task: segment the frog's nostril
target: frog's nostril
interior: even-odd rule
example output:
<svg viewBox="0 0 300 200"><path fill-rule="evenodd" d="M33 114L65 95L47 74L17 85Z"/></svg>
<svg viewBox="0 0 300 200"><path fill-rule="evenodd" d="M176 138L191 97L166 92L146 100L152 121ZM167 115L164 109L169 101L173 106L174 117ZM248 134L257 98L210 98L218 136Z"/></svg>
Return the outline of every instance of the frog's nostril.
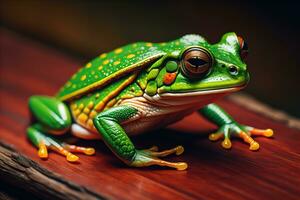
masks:
<svg viewBox="0 0 300 200"><path fill-rule="evenodd" d="M238 68L235 66L230 66L229 69L229 73L233 75L237 75L238 73Z"/></svg>

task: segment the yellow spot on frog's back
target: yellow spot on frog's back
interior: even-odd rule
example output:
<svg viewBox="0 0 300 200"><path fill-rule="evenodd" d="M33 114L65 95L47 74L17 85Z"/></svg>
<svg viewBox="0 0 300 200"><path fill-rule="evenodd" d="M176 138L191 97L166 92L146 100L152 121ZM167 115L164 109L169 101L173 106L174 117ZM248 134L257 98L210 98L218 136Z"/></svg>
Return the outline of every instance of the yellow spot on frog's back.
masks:
<svg viewBox="0 0 300 200"><path fill-rule="evenodd" d="M94 105L94 104L91 100L87 106L89 109L92 109Z"/></svg>
<svg viewBox="0 0 300 200"><path fill-rule="evenodd" d="M84 108L84 104L82 103L81 103L78 108L80 110L82 110Z"/></svg>
<svg viewBox="0 0 300 200"><path fill-rule="evenodd" d="M103 66L101 64L98 68L98 70L102 70Z"/></svg>
<svg viewBox="0 0 300 200"><path fill-rule="evenodd" d="M77 117L81 112L81 111L77 109L73 111L74 116Z"/></svg>
<svg viewBox="0 0 300 200"><path fill-rule="evenodd" d="M92 65L90 62L86 64L86 68L90 68Z"/></svg>
<svg viewBox="0 0 300 200"><path fill-rule="evenodd" d="M99 98L99 97L100 96L98 92L95 97L96 99Z"/></svg>
<svg viewBox="0 0 300 200"><path fill-rule="evenodd" d="M104 60L103 63L105 65L109 63L109 60Z"/></svg>
<svg viewBox="0 0 300 200"><path fill-rule="evenodd" d="M83 109L83 111L85 114L89 114L90 113L90 109L86 107Z"/></svg>
<svg viewBox="0 0 300 200"><path fill-rule="evenodd" d="M116 65L120 64L120 61L116 61L112 64Z"/></svg>
<svg viewBox="0 0 300 200"><path fill-rule="evenodd" d="M95 71L92 71L91 74L94 75L95 73Z"/></svg>
<svg viewBox="0 0 300 200"><path fill-rule="evenodd" d="M154 45L151 43L146 43L147 48L148 47L152 47Z"/></svg>
<svg viewBox="0 0 300 200"><path fill-rule="evenodd" d="M93 110L92 112L91 110L91 114L90 112L89 117L93 119L97 114L97 112Z"/></svg>
<svg viewBox="0 0 300 200"><path fill-rule="evenodd" d="M179 44L178 40L176 43L175 41L175 45L179 45Z"/></svg>
<svg viewBox="0 0 300 200"><path fill-rule="evenodd" d="M89 114L90 113L90 109L86 107L85 107L83 111L85 114Z"/></svg>
<svg viewBox="0 0 300 200"><path fill-rule="evenodd" d="M77 108L77 104L73 103L72 105L71 103L71 109L74 110Z"/></svg>
<svg viewBox="0 0 300 200"><path fill-rule="evenodd" d="M85 80L87 76L86 75L82 75L80 79L82 81L84 81Z"/></svg>
<svg viewBox="0 0 300 200"><path fill-rule="evenodd" d="M123 50L124 49L119 48L114 51L117 55L118 54L121 53Z"/></svg>
<svg viewBox="0 0 300 200"><path fill-rule="evenodd" d="M167 44L164 42L159 44L162 46L165 46Z"/></svg>
<svg viewBox="0 0 300 200"><path fill-rule="evenodd" d="M136 55L133 54L130 54L126 57L128 58L132 58Z"/></svg>
<svg viewBox="0 0 300 200"><path fill-rule="evenodd" d="M104 58L108 55L105 53L104 53L99 56L99 57L103 59Z"/></svg>
<svg viewBox="0 0 300 200"><path fill-rule="evenodd" d="M82 113L78 116L78 118L79 122L84 123L87 121L88 117L86 114Z"/></svg>
<svg viewBox="0 0 300 200"><path fill-rule="evenodd" d="M87 124L89 127L93 127L93 120L92 119L88 119Z"/></svg>

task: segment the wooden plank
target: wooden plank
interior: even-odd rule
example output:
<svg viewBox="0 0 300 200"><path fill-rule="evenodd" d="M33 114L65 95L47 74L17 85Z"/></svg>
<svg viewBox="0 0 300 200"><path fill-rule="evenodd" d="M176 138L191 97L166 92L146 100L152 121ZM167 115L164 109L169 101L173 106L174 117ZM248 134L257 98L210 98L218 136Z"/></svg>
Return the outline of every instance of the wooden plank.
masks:
<svg viewBox="0 0 300 200"><path fill-rule="evenodd" d="M27 106L27 100L30 95L37 94L53 95L58 89L70 76L82 62L57 51L21 37L2 29L0 33L1 42L0 77L0 138L1 142L0 153L0 173L1 181L5 181L17 187L30 192L42 198L78 199L83 198L136 199L243 199L251 199L255 198L264 199L297 199L300 195L300 149L299 145L300 137L300 130L292 128L271 118L270 110L264 111L270 117L266 117L260 113L251 111L251 106L245 109L245 102L257 105L254 101L245 101L245 96L236 96L230 99L224 99L217 102L222 106L240 122L261 128L273 128L276 134L274 139L256 138L262 148L257 152L250 152L247 145L238 140L234 140L232 150L228 151L221 148L219 143L211 143L207 138L207 134L216 130L215 126L205 121L199 116L194 114L167 129L133 137L134 143L140 148L146 148L156 144L162 149L181 144L185 147L185 153L179 157L173 156L166 159L173 161L188 161L189 167L187 171L177 171L167 168L154 167L144 168L129 168L121 163L107 148L101 141L77 141L81 145L96 147L96 155L91 157L80 155L80 162L76 164L68 163L63 157L51 152L48 161L39 160L36 150L26 139L25 130L30 118ZM12 145L14 149L8 148L3 143ZM292 118L294 125L298 120ZM18 181L12 181L16 176Z"/></svg>

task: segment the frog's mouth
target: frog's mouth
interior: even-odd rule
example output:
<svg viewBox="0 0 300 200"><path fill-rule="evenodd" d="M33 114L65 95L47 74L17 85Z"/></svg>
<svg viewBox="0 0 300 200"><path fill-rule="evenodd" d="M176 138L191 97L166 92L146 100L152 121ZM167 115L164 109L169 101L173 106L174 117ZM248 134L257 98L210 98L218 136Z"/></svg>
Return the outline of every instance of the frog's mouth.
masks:
<svg viewBox="0 0 300 200"><path fill-rule="evenodd" d="M183 97L190 96L198 96L214 94L230 93L238 91L244 88L245 86L244 84L243 86L239 86L230 88L224 88L209 90L196 91L186 92L171 93L169 92L160 94L157 96L164 97L178 97L185 96Z"/></svg>
<svg viewBox="0 0 300 200"><path fill-rule="evenodd" d="M157 94L153 96L149 96L145 94L144 95L145 98L153 102L160 103L158 104L173 105L182 105L186 104L193 105L199 105L203 106L203 105L211 103L216 100L228 94L238 91L242 89L247 85L245 84L243 85L227 88L221 88L209 90L196 91L184 92L172 93L168 92L160 94Z"/></svg>
<svg viewBox="0 0 300 200"><path fill-rule="evenodd" d="M161 97L180 97L185 96L183 97L190 96L198 96L214 94L226 93L230 93L238 91L246 87L248 82L240 84L231 86L232 87L223 87L207 89L203 90L189 91L184 91L168 92L170 91L165 92L164 90L158 89L158 93L157 95Z"/></svg>

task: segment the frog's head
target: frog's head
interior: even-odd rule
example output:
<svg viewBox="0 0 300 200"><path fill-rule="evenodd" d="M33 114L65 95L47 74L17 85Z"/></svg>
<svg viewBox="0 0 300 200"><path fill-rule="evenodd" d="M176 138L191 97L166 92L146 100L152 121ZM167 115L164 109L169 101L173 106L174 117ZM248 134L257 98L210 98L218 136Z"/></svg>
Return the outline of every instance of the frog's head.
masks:
<svg viewBox="0 0 300 200"><path fill-rule="evenodd" d="M247 45L242 38L233 33L226 33L217 44L210 44L205 40L202 37L193 35L184 36L181 40L187 41L189 45L184 46L178 55L178 69L173 73L170 74L168 68L173 68L167 65L160 73L162 81L161 87L159 87L158 92L160 96L184 96L184 94L187 96L192 95L225 94L231 92L236 91L245 87L249 80L249 74L247 70L247 66L244 61L246 55L248 51ZM168 78L172 79L172 75L176 78L168 82ZM196 37L196 39L186 38L184 37Z"/></svg>

